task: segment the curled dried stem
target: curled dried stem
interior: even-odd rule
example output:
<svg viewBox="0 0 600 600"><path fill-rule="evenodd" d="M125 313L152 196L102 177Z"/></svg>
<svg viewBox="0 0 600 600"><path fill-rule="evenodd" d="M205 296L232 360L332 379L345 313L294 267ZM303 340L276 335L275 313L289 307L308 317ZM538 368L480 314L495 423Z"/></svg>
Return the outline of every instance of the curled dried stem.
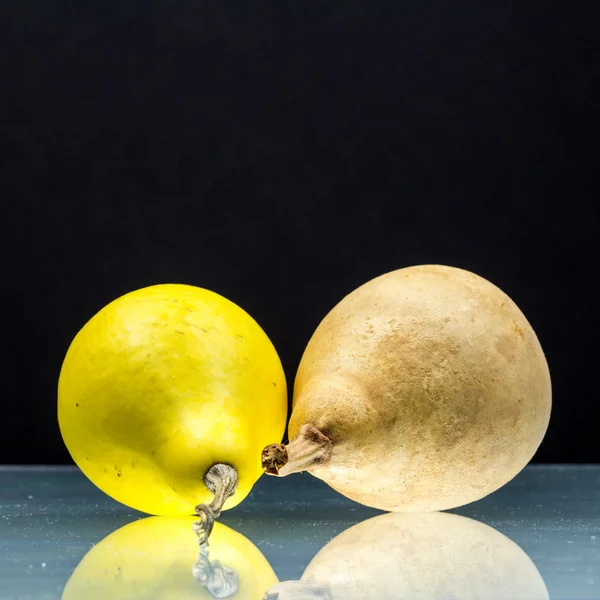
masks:
<svg viewBox="0 0 600 600"><path fill-rule="evenodd" d="M199 542L201 545L207 542L214 525L215 519L219 517L225 501L235 493L238 481L238 477L236 469L229 465L221 463L217 463L210 468L205 475L204 481L207 486L214 495L213 500L208 504L198 504L195 509L200 521L194 524L194 529L198 536Z"/></svg>

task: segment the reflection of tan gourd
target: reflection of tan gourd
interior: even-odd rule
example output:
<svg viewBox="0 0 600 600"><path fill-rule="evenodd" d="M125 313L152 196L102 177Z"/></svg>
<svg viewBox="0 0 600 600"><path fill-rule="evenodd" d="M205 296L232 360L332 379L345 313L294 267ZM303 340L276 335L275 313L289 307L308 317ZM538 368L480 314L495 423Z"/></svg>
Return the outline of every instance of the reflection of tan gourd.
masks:
<svg viewBox="0 0 600 600"><path fill-rule="evenodd" d="M541 442L548 425L551 407L551 382L544 354L534 331L515 303L495 285L472 273L451 267L428 265L402 269L378 277L349 294L324 318L307 345L295 381L293 409L289 425L290 445L269 445L263 452L263 467L267 473L283 476L298 471L307 470L353 500L386 510L431 511L455 507L480 499L508 482L529 462Z"/></svg>
<svg viewBox="0 0 600 600"><path fill-rule="evenodd" d="M240 600L255 600L261 598L267 588L277 583L277 578L264 556L247 538L222 524L216 522L208 546L199 547L198 538L192 529L196 520L192 517L150 517L129 524L112 533L91 549L72 574L63 593L62 600L145 600L151 598L166 600L211 600L216 597Z"/></svg>
<svg viewBox="0 0 600 600"><path fill-rule="evenodd" d="M422 600L447 600L451 599L472 600L549 600L547 589L535 565L520 547L493 528L468 518L446 513L406 514L392 513L376 517L355 525L332 540L317 554L306 568L300 581L283 582L270 589L265 597L269 600L395 600L399 599Z"/></svg>

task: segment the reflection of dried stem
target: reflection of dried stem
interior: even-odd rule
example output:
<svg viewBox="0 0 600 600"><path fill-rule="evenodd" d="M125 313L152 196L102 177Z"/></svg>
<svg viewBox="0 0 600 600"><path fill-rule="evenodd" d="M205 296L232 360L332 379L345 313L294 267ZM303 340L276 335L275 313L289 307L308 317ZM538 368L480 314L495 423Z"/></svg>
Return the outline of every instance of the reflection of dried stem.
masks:
<svg viewBox="0 0 600 600"><path fill-rule="evenodd" d="M197 560L193 567L192 571L195 578L215 598L226 598L235 594L238 590L238 576L236 571L223 565L219 560L210 561L209 556L209 551L208 544L205 543L201 545Z"/></svg>
<svg viewBox="0 0 600 600"><path fill-rule="evenodd" d="M275 444L265 447L262 453L262 468L268 475L285 476L297 472L309 470L314 467L324 464L329 461L332 451L332 444L331 440L311 424L304 424L297 435L288 445Z"/></svg>
<svg viewBox="0 0 600 600"><path fill-rule="evenodd" d="M278 584L268 590L263 597L263 600L332 600L331 592L327 584L323 585L316 582L301 581L285 581Z"/></svg>
<svg viewBox="0 0 600 600"><path fill-rule="evenodd" d="M204 481L207 486L214 495L213 500L208 504L198 504L195 509L200 518L199 522L195 524L195 530L198 535L200 545L206 543L214 526L214 521L219 515L226 500L235 493L238 480L237 471L232 466L220 463L217 463L210 468L204 477Z"/></svg>

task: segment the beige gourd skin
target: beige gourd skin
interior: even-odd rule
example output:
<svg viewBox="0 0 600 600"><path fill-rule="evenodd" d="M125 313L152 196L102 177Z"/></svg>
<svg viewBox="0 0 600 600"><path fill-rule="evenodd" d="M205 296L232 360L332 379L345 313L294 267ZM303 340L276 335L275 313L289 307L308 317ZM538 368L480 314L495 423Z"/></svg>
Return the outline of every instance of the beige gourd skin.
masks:
<svg viewBox="0 0 600 600"><path fill-rule="evenodd" d="M268 473L282 476L306 469L346 496L365 505L392 511L438 511L466 504L490 494L516 476L533 457L547 429L551 408L551 381L545 356L533 329L515 303L495 285L468 271L440 265L424 265L397 270L372 280L350 293L325 317L309 341L296 376L288 446L272 445L263 452L263 469Z"/></svg>

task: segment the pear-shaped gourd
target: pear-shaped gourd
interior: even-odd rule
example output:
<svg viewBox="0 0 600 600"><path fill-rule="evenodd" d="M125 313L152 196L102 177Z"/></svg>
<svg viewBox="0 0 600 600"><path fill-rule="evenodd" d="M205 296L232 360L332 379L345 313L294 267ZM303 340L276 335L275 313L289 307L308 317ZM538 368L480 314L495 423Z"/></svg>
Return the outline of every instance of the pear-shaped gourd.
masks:
<svg viewBox="0 0 600 600"><path fill-rule="evenodd" d="M349 498L369 506L396 511L434 511L460 506L488 495L516 476L534 455L547 429L551 408L551 383L547 362L535 332L515 303L495 285L471 272L447 266L429 265L405 268L377 277L349 294L325 317L308 343L296 376L288 446L277 444L264 448L262 461L265 472L282 476L306 469Z"/></svg>

